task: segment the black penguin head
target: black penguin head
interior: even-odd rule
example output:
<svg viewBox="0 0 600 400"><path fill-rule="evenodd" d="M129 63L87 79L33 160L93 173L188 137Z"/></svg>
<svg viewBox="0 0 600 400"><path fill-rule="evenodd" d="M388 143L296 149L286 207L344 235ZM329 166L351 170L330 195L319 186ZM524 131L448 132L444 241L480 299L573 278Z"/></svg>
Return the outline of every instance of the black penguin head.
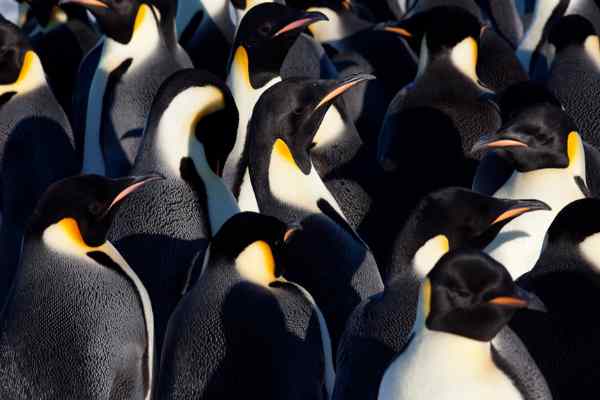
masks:
<svg viewBox="0 0 600 400"><path fill-rule="evenodd" d="M323 8L327 8L337 12L349 11L353 10L354 4L353 6L352 0L287 0L286 3L288 6L299 9L307 9L315 7Z"/></svg>
<svg viewBox="0 0 600 400"><path fill-rule="evenodd" d="M424 277L441 256L451 250L465 247L470 248L482 249L493 240L504 225L525 213L540 210L550 210L549 206L539 200L523 200L501 199L488 196L463 188L451 187L436 191L424 197L414 211L396 241L400 252L405 250L406 254L400 255L401 259L394 259L395 263L413 263L417 275ZM413 247L406 244L412 243Z"/></svg>
<svg viewBox="0 0 600 400"><path fill-rule="evenodd" d="M455 49L464 47L466 54L475 59L463 61L476 64L477 50L482 27L477 17L461 7L449 6L439 6L421 12L403 20L385 23L376 28L402 35L416 45L420 45L424 39L428 57L433 59Z"/></svg>
<svg viewBox="0 0 600 400"><path fill-rule="evenodd" d="M335 80L323 80L303 78L291 78L278 83L265 91L255 106L249 126L249 132L250 148L254 148L253 142L259 142L296 167L306 175L310 173L311 167L310 150L313 146L313 140L328 109L336 98L357 84L366 80L375 79L372 75L358 74L346 78Z"/></svg>
<svg viewBox="0 0 600 400"><path fill-rule="evenodd" d="M474 152L480 151L495 150L498 155L509 162L517 171L524 172L547 168L566 168L578 158L583 156L580 152L581 141L574 123L564 110L558 101L547 88L540 84L532 82L521 82L510 87L500 95L498 102L502 115L503 125L498 132L483 137L473 148Z"/></svg>
<svg viewBox="0 0 600 400"><path fill-rule="evenodd" d="M57 12L57 7L60 0L16 0L21 3L26 3L30 8L33 15L41 26L47 26L49 23L54 13Z"/></svg>
<svg viewBox="0 0 600 400"><path fill-rule="evenodd" d="M158 126L168 109L178 100L179 107L172 110L174 117L193 133L192 139L200 142L203 146L206 160L213 173L220 176L226 159L234 145L239 119L238 110L230 90L223 81L209 72L195 69L184 69L173 74L162 84L155 98L150 112L146 130L152 150L163 151L167 153L174 151L174 148L157 148L176 140L181 140L174 147L182 147L189 151L188 145L190 138L187 132L165 132L159 131ZM193 160L193 154L180 154L176 163L180 166L181 158L190 156ZM152 135L166 134L171 137L164 141Z"/></svg>
<svg viewBox="0 0 600 400"><path fill-rule="evenodd" d="M532 296L517 286L504 266L482 252L471 250L460 250L446 254L430 272L422 287L422 300L425 313L425 324L428 329L457 335L479 341L487 342L492 340L509 321L517 310L530 307Z"/></svg>
<svg viewBox="0 0 600 400"><path fill-rule="evenodd" d="M284 244L291 231L286 225L277 218L252 212L241 212L228 219L210 242L208 267L220 267L235 264L241 274L253 280L258 280L267 285L281 275L281 265L280 258Z"/></svg>
<svg viewBox="0 0 600 400"><path fill-rule="evenodd" d="M63 0L63 4L75 3L83 6L89 10L95 17L103 33L110 38L120 43L125 44L129 42L134 32L139 26L143 18L147 17L146 13L152 13L151 6L157 1L141 0Z"/></svg>
<svg viewBox="0 0 600 400"><path fill-rule="evenodd" d="M31 218L28 231L29 235L36 236L43 236L49 228L58 229L61 235L84 249L98 247L105 243L110 226L117 210L122 201L129 195L151 181L162 179L158 176L146 176L111 179L95 175L81 175L64 179L51 185L40 200Z"/></svg>
<svg viewBox="0 0 600 400"><path fill-rule="evenodd" d="M254 88L261 87L278 74L282 64L288 52L300 34L303 28L315 22L327 20L324 14L317 12L309 12L298 10L275 3L263 3L251 8L244 16L238 28L233 48L232 63L237 65L244 73L248 73L249 84Z"/></svg>
<svg viewBox="0 0 600 400"><path fill-rule="evenodd" d="M548 40L552 44L556 47L556 51L559 52L567 47L571 45L583 45L588 38L597 34L593 25L587 18L577 14L565 16L552 26Z"/></svg>
<svg viewBox="0 0 600 400"><path fill-rule="evenodd" d="M600 233L600 199L592 198L588 198L575 201L569 204L561 210L552 223L547 232L547 245L553 246L561 243L571 245L577 245L594 235Z"/></svg>
<svg viewBox="0 0 600 400"><path fill-rule="evenodd" d="M31 66L33 61L34 54L29 43L18 27L7 20L0 15L0 84L3 85L17 83L17 81L24 79Z"/></svg>

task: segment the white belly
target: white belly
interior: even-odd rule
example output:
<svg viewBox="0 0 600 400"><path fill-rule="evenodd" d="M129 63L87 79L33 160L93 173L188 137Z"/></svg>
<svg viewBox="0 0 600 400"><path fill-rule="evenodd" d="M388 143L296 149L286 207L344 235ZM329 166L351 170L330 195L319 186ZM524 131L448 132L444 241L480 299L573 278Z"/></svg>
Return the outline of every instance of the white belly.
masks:
<svg viewBox="0 0 600 400"><path fill-rule="evenodd" d="M384 374L379 390L378 400L523 400L522 396L507 376L495 366L491 357L490 344L467 339L454 335L438 332L427 331L427 333L417 336L401 356L397 357Z"/></svg>

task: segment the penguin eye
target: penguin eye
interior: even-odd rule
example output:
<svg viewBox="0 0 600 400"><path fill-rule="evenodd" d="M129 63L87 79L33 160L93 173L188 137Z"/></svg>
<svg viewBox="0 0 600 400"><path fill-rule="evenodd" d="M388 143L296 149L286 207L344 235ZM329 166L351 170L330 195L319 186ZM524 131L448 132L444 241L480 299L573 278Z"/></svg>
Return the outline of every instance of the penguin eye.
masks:
<svg viewBox="0 0 600 400"><path fill-rule="evenodd" d="M95 216L100 214L102 210L102 204L98 202L92 202L88 207L89 212L93 215Z"/></svg>
<svg viewBox="0 0 600 400"><path fill-rule="evenodd" d="M265 36L269 34L270 33L272 29L272 25L269 23L265 23L258 28L259 33Z"/></svg>
<svg viewBox="0 0 600 400"><path fill-rule="evenodd" d="M292 112L295 115L302 115L305 109L305 107L302 107L300 106L293 109Z"/></svg>

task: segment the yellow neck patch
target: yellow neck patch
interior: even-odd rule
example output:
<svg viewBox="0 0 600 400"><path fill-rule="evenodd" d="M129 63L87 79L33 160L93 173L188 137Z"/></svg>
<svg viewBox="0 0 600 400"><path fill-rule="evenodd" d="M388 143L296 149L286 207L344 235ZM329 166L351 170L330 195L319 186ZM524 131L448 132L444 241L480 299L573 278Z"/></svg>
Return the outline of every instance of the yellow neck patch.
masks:
<svg viewBox="0 0 600 400"><path fill-rule="evenodd" d="M273 153L285 161L294 168L300 170L300 169L295 161L291 152L289 148L285 142L281 139L276 139L273 148Z"/></svg>
<svg viewBox="0 0 600 400"><path fill-rule="evenodd" d="M425 319L427 319L430 313L431 307L431 283L429 279L430 278L425 278L425 279L422 284L421 289L421 293L423 301L423 314Z"/></svg>
<svg viewBox="0 0 600 400"><path fill-rule="evenodd" d="M191 123L190 128L190 132L193 133L196 127L200 120L206 116L219 111L225 108L225 102L223 94L219 89L214 86L206 86L201 89L205 89L207 102L204 107L197 112L194 117Z"/></svg>
<svg viewBox="0 0 600 400"><path fill-rule="evenodd" d="M569 161L570 166L577 158L581 156L580 154L580 138L577 132L574 131L569 133L567 141L567 153Z"/></svg>
<svg viewBox="0 0 600 400"><path fill-rule="evenodd" d="M255 283L266 286L277 279L275 276L275 262L271 247L265 241L257 241L248 246L244 250L237 258L235 263L237 270L243 278Z"/></svg>
<svg viewBox="0 0 600 400"><path fill-rule="evenodd" d="M149 6L145 4L141 4L138 10L134 24L133 31L135 33L149 15L151 15L151 11Z"/></svg>
<svg viewBox="0 0 600 400"><path fill-rule="evenodd" d="M242 45L236 49L234 56L233 62L233 66L236 70L235 73L240 75L244 83L250 86L249 67L249 59L247 51Z"/></svg>
<svg viewBox="0 0 600 400"><path fill-rule="evenodd" d="M34 63L36 56L36 54L32 51L30 50L25 53L21 70L15 84L18 84L23 83L26 79L32 68L32 64Z"/></svg>
<svg viewBox="0 0 600 400"><path fill-rule="evenodd" d="M87 252L99 249L103 245L96 247L92 247L87 245L84 240L81 233L76 220L72 218L64 218L56 224L58 229L64 236L64 238L70 241L70 245L72 245L79 250L83 252Z"/></svg>

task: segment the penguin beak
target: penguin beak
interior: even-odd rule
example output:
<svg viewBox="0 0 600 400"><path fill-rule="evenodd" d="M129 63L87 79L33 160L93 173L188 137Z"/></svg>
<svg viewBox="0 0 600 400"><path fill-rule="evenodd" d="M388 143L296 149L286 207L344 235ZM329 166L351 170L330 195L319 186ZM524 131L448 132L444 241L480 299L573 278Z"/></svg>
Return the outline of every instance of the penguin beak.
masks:
<svg viewBox="0 0 600 400"><path fill-rule="evenodd" d="M506 307L520 309L528 309L541 312L548 312L543 302L538 297L531 293L524 290L518 286L515 285L515 289L513 294L509 296L498 296L488 301L489 304L504 306Z"/></svg>
<svg viewBox="0 0 600 400"><path fill-rule="evenodd" d="M543 202L538 200L520 200L514 201L510 200L510 204L509 208L505 209L502 213L495 218L491 225L495 225L504 221L511 220L519 216L529 212L541 210L551 210L550 206Z"/></svg>
<svg viewBox="0 0 600 400"><path fill-rule="evenodd" d="M330 88L326 95L322 98L313 111L316 111L325 105L331 103L334 99L338 97L360 82L377 79L374 75L366 74L356 74L335 82L332 88Z"/></svg>
<svg viewBox="0 0 600 400"><path fill-rule="evenodd" d="M394 33L406 38L412 38L413 34L405 28L400 26L401 22L394 21L396 22L389 22L377 24L373 29L379 31L384 31Z"/></svg>
<svg viewBox="0 0 600 400"><path fill-rule="evenodd" d="M161 175L148 175L146 176L140 176L124 178L117 181L118 183L119 189L116 195L109 206L103 215L107 215L116 205L120 203L126 198L133 193L139 190L148 183L164 179Z"/></svg>
<svg viewBox="0 0 600 400"><path fill-rule="evenodd" d="M527 143L526 144L527 138L524 134L517 132L504 131L491 135L487 135L481 138L472 148L471 152L474 153L496 149L501 149L519 147L529 147Z"/></svg>
<svg viewBox="0 0 600 400"><path fill-rule="evenodd" d="M72 4L77 4L87 8L109 8L109 6L105 3L99 0L61 0L59 4L60 5L74 3Z"/></svg>
<svg viewBox="0 0 600 400"><path fill-rule="evenodd" d="M298 30L320 21L328 21L327 16L322 13L318 12L305 12L300 19L295 19L284 26L276 32L273 36L273 38L288 32Z"/></svg>
<svg viewBox="0 0 600 400"><path fill-rule="evenodd" d="M284 243L288 243L294 235L302 230L302 229L301 225L297 224L290 224L287 229L284 235L283 239Z"/></svg>

